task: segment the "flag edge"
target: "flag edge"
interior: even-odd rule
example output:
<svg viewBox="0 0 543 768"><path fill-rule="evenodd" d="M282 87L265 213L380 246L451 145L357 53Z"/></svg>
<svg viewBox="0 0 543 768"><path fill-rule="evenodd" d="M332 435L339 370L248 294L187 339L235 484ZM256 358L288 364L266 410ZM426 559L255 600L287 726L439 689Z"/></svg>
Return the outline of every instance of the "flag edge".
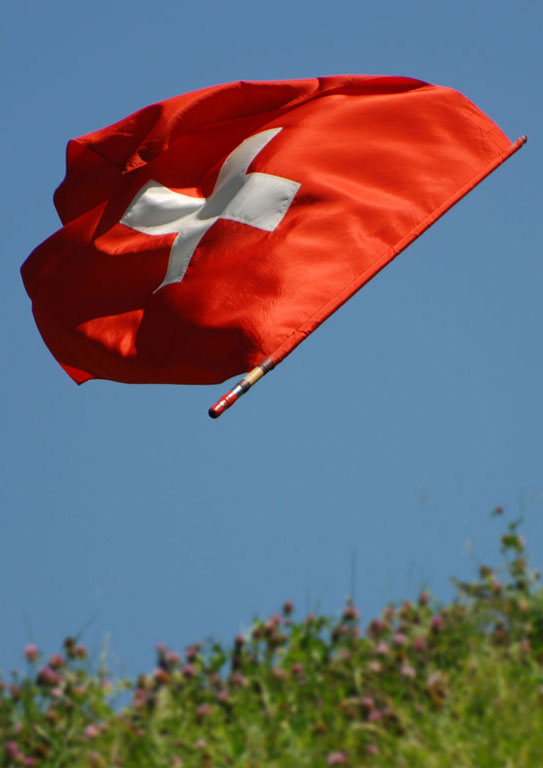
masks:
<svg viewBox="0 0 543 768"><path fill-rule="evenodd" d="M283 361L290 353L367 283L457 203L466 196L479 184L522 147L527 141L527 137L523 134L505 150L500 153L481 171L417 225L406 235L352 280L338 293L318 310L311 315L298 329L290 333L288 337L272 352L264 357L271 359L276 365Z"/></svg>

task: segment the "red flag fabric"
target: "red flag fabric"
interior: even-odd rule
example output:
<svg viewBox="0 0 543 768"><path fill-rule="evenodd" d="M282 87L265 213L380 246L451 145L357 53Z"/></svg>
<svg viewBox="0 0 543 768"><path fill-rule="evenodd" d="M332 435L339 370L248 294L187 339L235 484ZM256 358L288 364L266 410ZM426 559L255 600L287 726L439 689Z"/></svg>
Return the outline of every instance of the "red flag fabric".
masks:
<svg viewBox="0 0 543 768"><path fill-rule="evenodd" d="M63 226L29 256L21 270L40 332L55 358L78 384L96 377L126 382L215 383L252 368L267 358L277 363L346 300L457 201L518 148L484 113L457 91L408 78L373 76L337 76L277 82L239 82L208 88L154 104L109 127L68 143L66 177L54 197Z"/></svg>

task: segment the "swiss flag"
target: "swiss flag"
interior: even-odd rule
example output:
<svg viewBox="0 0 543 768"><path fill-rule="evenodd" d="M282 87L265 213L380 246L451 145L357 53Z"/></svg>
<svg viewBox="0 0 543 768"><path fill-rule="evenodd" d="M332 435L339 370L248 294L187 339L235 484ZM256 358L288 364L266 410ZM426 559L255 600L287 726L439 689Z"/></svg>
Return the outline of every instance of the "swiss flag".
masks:
<svg viewBox="0 0 543 768"><path fill-rule="evenodd" d="M212 87L154 104L107 128L69 142L66 177L54 196L63 227L32 253L21 269L39 330L55 358L78 384L95 377L128 382L215 383L266 361L275 364L432 223L520 146L522 139L514 143L470 101L453 90L402 77L338 76L284 82L240 82Z"/></svg>

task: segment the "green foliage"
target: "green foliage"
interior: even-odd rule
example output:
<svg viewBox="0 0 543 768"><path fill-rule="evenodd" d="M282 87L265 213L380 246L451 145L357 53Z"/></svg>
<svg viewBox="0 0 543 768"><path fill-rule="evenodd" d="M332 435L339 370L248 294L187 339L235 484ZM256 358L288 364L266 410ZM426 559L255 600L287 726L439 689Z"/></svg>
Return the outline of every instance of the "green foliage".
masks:
<svg viewBox="0 0 543 768"><path fill-rule="evenodd" d="M227 768L322 768L331 765L420 768L534 768L540 764L543 747L543 595L536 573L529 571L517 522L510 524L500 542L506 563L503 574L483 565L475 582L456 582L458 597L449 605L439 606L427 592L414 604L391 605L361 633L356 607L348 602L339 620L317 615L294 621L292 604L286 602L281 615L255 621L247 636L237 636L230 650L217 643L199 644L187 649L184 658L162 646L157 647L157 666L153 673L111 684L103 667L93 674L85 648L69 637L61 654L54 654L43 667L36 647L25 648L29 668L24 676L14 672L11 681L0 683L0 767L37 766L44 768ZM119 691L129 691L130 703L121 708L114 703Z"/></svg>

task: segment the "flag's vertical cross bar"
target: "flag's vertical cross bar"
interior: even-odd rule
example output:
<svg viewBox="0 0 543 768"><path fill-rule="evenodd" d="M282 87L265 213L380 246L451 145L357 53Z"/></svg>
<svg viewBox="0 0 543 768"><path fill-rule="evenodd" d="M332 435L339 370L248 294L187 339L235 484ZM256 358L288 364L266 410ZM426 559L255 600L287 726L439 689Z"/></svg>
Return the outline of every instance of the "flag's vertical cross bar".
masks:
<svg viewBox="0 0 543 768"><path fill-rule="evenodd" d="M268 358L254 368L239 382L220 399L213 405L209 409L208 413L211 418L217 418L232 405L269 371L276 365L272 359Z"/></svg>

